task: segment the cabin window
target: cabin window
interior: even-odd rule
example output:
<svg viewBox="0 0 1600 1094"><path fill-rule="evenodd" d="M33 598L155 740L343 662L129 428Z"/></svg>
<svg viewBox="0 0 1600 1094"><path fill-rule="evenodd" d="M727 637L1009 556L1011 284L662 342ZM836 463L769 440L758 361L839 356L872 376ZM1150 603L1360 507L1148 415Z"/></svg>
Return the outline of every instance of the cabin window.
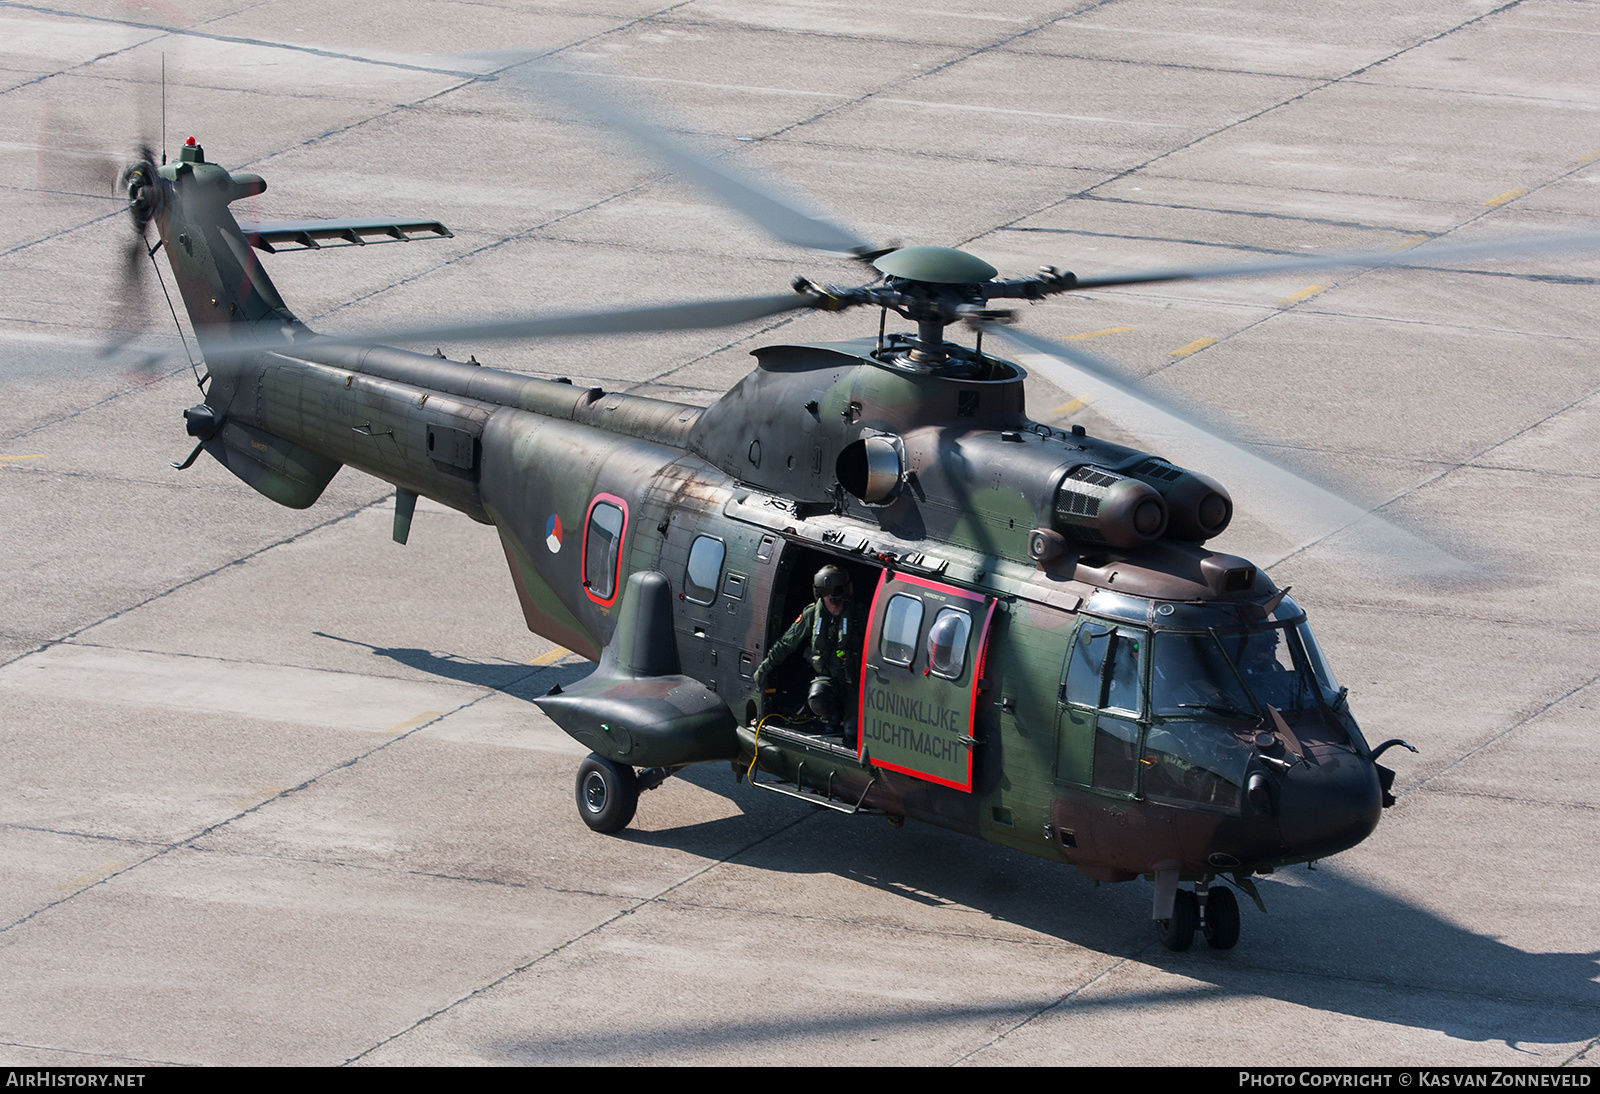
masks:
<svg viewBox="0 0 1600 1094"><path fill-rule="evenodd" d="M881 651L885 660L891 663L906 666L911 665L915 657L924 609L922 601L918 597L903 595L894 595L885 611Z"/></svg>
<svg viewBox="0 0 1600 1094"><path fill-rule="evenodd" d="M933 675L953 680L959 677L964 669L966 648L972 625L971 615L962 609L945 608L939 612L929 631L928 644L928 668Z"/></svg>
<svg viewBox="0 0 1600 1094"><path fill-rule="evenodd" d="M710 605L715 598L725 556L725 545L720 539L704 535L697 538L692 545L686 567L684 583L684 596L687 601L703 605Z"/></svg>
<svg viewBox="0 0 1600 1094"><path fill-rule="evenodd" d="M621 547L626 520L625 508L613 501L597 499L591 506L585 529L583 573L584 586L591 600L607 605L615 600Z"/></svg>

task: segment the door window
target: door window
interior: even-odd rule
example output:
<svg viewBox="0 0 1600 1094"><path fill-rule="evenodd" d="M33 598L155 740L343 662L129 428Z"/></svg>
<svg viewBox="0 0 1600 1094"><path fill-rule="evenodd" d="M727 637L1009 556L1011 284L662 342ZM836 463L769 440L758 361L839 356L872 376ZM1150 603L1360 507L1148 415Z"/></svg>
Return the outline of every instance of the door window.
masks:
<svg viewBox="0 0 1600 1094"><path fill-rule="evenodd" d="M972 627L972 620L969 613L960 609L947 607L940 610L929 630L928 647L928 669L934 675L954 681L960 677L965 666L967 643Z"/></svg>
<svg viewBox="0 0 1600 1094"><path fill-rule="evenodd" d="M991 598L914 575L884 571L870 610L861 684L859 749L862 759L878 767L970 792L973 786L973 752L985 643L995 606Z"/></svg>
<svg viewBox="0 0 1600 1094"><path fill-rule="evenodd" d="M922 600L916 596L896 595L890 599L885 615L881 651L885 661L897 665L910 666L915 658L924 610Z"/></svg>

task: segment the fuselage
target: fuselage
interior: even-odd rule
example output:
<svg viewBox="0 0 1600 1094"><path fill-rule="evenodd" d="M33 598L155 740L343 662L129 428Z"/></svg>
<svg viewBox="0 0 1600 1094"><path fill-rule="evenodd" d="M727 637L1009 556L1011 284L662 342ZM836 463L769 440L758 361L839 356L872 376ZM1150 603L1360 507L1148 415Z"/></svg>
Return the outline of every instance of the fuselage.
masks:
<svg viewBox="0 0 1600 1094"><path fill-rule="evenodd" d="M693 760L722 760L857 807L925 821L1065 862L1103 881L1162 871L1202 879L1326 856L1360 842L1376 825L1382 792L1377 768L1298 608L1249 562L1202 546L1232 511L1220 486L1153 456L1027 418L1021 368L953 346L944 368L920 369L894 340L767 347L752 374L709 409L578 386L382 347L323 346L290 316L226 206L227 174L199 159L160 170L172 186L156 220L212 372L205 405L188 416L205 449L266 496L292 507L310 506L341 466L352 466L496 527L529 628L593 660L611 641L630 574L660 572L676 597L672 623L681 671L721 697L739 727L734 744ZM761 717L794 680L764 697L753 676L767 649L810 601L810 574L826 562L846 568L866 609L855 748L801 725ZM282 329L282 349L228 352L238 339Z"/></svg>

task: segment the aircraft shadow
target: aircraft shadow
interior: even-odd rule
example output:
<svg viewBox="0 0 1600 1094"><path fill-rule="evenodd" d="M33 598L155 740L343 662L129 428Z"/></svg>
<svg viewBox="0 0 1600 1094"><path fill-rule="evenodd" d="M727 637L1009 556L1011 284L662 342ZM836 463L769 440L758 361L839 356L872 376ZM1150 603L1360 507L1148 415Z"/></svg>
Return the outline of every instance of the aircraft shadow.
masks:
<svg viewBox="0 0 1600 1094"><path fill-rule="evenodd" d="M1144 882L1099 886L1067 867L915 822L897 830L879 818L847 818L735 782L724 764L685 768L676 776L734 802L741 815L663 830L629 829L615 837L778 873L836 875L930 909L954 904L1065 942L1180 974L1186 982L1169 993L1140 991L1073 997L1070 1007L1135 1011L1158 1005L1189 1006L1198 998L1273 998L1318 1011L1442 1032L1452 1038L1517 1046L1588 1041L1600 1033L1599 952L1534 953L1470 930L1364 882L1336 864L1324 863L1314 872L1299 866L1258 882L1269 910L1265 917L1241 896L1244 930L1237 950L1212 952L1200 938L1187 953L1171 953L1157 945L1149 917L1150 886ZM910 1025L966 1022L1035 1011L1057 1000L1029 995L1006 1004L920 1008L895 1019L881 1013L721 1024L716 1029L640 1028L615 1035L615 1046L588 1034L576 1039L550 1038L504 1046L510 1057L556 1061L648 1051L656 1039L709 1046L842 1033L900 1022ZM381 647L316 631L322 637L364 646L376 655L443 678L491 688L527 700L588 674L588 663L551 667L473 662L420 649ZM641 800L641 818L649 815L649 794Z"/></svg>
<svg viewBox="0 0 1600 1094"><path fill-rule="evenodd" d="M1320 1011L1441 1032L1458 1039L1510 1045L1568 1044L1600 1036L1600 952L1529 952L1451 922L1422 907L1384 892L1331 863L1291 868L1258 882L1269 913L1263 917L1242 894L1243 934L1237 950L1213 952L1198 936L1191 951L1173 954L1158 945L1150 919L1151 886L1144 882L1098 886L1070 868L940 829L909 823L898 832L882 820L844 817L781 799L775 802L815 816L733 858L744 865L781 873L835 874L924 906L957 905L1071 943L1176 973L1187 981L1168 995L1143 991L1073 998L1069 1006L1134 1011L1154 1005L1189 1006L1196 998L1194 980L1210 985L1199 992L1219 999L1269 997ZM756 798L777 798L733 782L726 768L706 764L678 775L752 810L772 808ZM637 834L630 838L700 852L713 824ZM958 1020L930 1012L917 1021ZM847 839L831 828L853 824Z"/></svg>
<svg viewBox="0 0 1600 1094"><path fill-rule="evenodd" d="M473 661L418 648L384 647L319 631L312 631L315 636L368 649L375 656L385 658L412 669L457 682L490 688L527 700L543 694L554 684L566 685L588 674L593 668L586 662L573 665L539 666L506 662L485 662Z"/></svg>

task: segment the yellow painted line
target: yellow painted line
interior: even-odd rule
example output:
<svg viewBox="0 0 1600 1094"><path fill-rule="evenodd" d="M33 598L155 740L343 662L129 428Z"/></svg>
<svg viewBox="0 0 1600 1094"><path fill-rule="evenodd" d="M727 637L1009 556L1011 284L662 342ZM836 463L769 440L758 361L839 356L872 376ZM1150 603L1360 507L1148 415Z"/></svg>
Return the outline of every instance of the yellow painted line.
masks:
<svg viewBox="0 0 1600 1094"><path fill-rule="evenodd" d="M543 654L539 655L526 663L536 666L549 666L561 660L571 654L570 650L558 646Z"/></svg>
<svg viewBox="0 0 1600 1094"><path fill-rule="evenodd" d="M1409 237L1389 249L1391 253L1401 252L1412 248L1420 244L1428 241L1431 237L1423 235L1418 235Z"/></svg>
<svg viewBox="0 0 1600 1094"><path fill-rule="evenodd" d="M1201 350L1219 341L1217 338L1203 337L1170 352L1169 356L1177 358L1185 357Z"/></svg>
<svg viewBox="0 0 1600 1094"><path fill-rule="evenodd" d="M110 862L96 870L73 879L59 887L63 890L78 890L100 881L124 868L126 864L119 862Z"/></svg>
<svg viewBox="0 0 1600 1094"><path fill-rule="evenodd" d="M233 808L244 808L259 804L282 792L287 788L275 785L261 788L232 803Z"/></svg>
<svg viewBox="0 0 1600 1094"><path fill-rule="evenodd" d="M1276 303L1283 305L1295 303L1308 299L1326 290L1327 286L1311 285L1281 299Z"/></svg>
<svg viewBox="0 0 1600 1094"><path fill-rule="evenodd" d="M396 735L416 728L441 716L441 712L433 711L425 711L420 714L396 725L385 731L385 735Z"/></svg>
<svg viewBox="0 0 1600 1094"><path fill-rule="evenodd" d="M1600 160L1600 148L1578 159L1578 163L1583 164L1588 164Z"/></svg>
<svg viewBox="0 0 1600 1094"><path fill-rule="evenodd" d="M29 454L27 455L20 455L0 456L0 461L29 460L47 458L46 454Z"/></svg>
<svg viewBox="0 0 1600 1094"><path fill-rule="evenodd" d="M1116 333L1131 332L1137 328L1130 326L1124 326L1067 336L1066 340L1070 341L1090 339Z"/></svg>
<svg viewBox="0 0 1600 1094"><path fill-rule="evenodd" d="M1083 397L1079 397L1070 400L1053 409L1050 413L1052 417L1057 418L1071 414L1092 404L1093 399Z"/></svg>
<svg viewBox="0 0 1600 1094"><path fill-rule="evenodd" d="M1527 189L1515 189L1503 193L1483 202L1483 206L1500 206L1528 193Z"/></svg>

